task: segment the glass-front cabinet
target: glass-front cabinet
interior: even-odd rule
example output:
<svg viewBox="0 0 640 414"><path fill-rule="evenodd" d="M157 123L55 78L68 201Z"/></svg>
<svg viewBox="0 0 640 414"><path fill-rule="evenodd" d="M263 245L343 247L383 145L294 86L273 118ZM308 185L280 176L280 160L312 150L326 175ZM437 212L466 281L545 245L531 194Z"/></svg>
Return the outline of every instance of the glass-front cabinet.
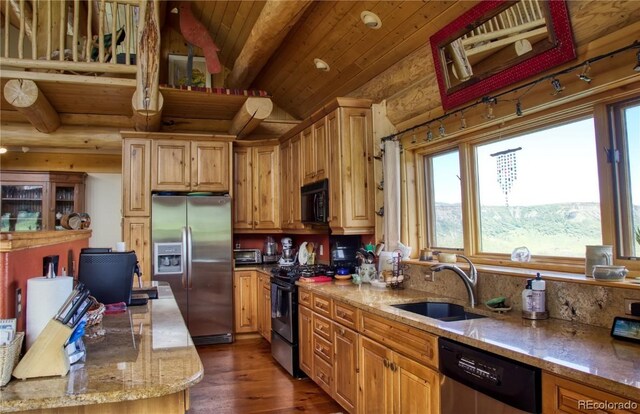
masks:
<svg viewBox="0 0 640 414"><path fill-rule="evenodd" d="M63 216L68 214L84 212L85 202L84 198L86 173L14 171L0 171L1 193L0 208L1 212L0 221L0 231L33 231L62 229L60 221Z"/></svg>

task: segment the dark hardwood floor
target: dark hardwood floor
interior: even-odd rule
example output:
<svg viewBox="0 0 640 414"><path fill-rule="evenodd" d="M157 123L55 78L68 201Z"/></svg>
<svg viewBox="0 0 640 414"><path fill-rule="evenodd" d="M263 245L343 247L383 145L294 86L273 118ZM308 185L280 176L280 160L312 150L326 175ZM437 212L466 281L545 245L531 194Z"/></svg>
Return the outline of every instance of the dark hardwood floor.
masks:
<svg viewBox="0 0 640 414"><path fill-rule="evenodd" d="M201 346L197 348L204 367L204 379L191 389L191 405L190 414L216 413L302 413L340 413L345 411L313 382L309 378L298 380L293 378L272 359L269 343L262 339L246 339L227 345L215 345Z"/></svg>

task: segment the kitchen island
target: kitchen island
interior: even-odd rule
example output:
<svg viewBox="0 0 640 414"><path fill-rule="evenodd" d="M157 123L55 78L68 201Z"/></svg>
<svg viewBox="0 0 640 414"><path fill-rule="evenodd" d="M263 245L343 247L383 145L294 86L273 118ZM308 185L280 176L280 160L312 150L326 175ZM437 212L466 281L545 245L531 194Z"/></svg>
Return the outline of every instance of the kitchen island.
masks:
<svg viewBox="0 0 640 414"><path fill-rule="evenodd" d="M23 380L12 379L0 392L0 412L67 413L99 412L104 413L134 412L139 413L184 413L189 407L189 389L203 378L203 367L169 286L165 284L158 287L158 299L152 300L145 306L131 307L125 312L104 316L102 323L91 330L95 337L85 339L87 353L85 362L72 365L70 372L65 377L52 377Z"/></svg>

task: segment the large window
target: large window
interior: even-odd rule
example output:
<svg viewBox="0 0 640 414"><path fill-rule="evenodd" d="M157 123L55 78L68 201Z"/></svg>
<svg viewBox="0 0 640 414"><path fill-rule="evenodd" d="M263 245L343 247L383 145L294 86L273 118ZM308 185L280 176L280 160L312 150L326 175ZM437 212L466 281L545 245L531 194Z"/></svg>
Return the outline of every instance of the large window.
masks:
<svg viewBox="0 0 640 414"><path fill-rule="evenodd" d="M430 247L440 248L459 249L464 248L463 237L460 175L459 152L455 150L425 158L426 182L430 184L430 198L432 202L428 210L429 222L433 224L429 228Z"/></svg>
<svg viewBox="0 0 640 414"><path fill-rule="evenodd" d="M615 166L614 173L617 192L617 241L619 248L620 256L625 258L640 257L640 100L630 102L614 106L612 110L612 148L610 160Z"/></svg>
<svg viewBox="0 0 640 414"><path fill-rule="evenodd" d="M533 255L563 257L584 257L585 245L602 244L598 174L594 126L590 118L482 145L476 147L479 217L480 251L486 253L511 253L515 247L526 246Z"/></svg>

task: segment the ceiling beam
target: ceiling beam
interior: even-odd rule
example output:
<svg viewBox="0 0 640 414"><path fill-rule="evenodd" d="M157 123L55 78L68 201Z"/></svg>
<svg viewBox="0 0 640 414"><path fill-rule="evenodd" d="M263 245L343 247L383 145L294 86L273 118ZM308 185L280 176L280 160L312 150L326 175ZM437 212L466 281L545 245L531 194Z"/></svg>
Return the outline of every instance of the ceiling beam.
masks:
<svg viewBox="0 0 640 414"><path fill-rule="evenodd" d="M262 97L249 97L244 103L235 116L231 124L229 131L230 134L235 135L240 138L249 134L265 119L270 115L273 109L273 104L271 99Z"/></svg>
<svg viewBox="0 0 640 414"><path fill-rule="evenodd" d="M34 81L21 79L11 79L4 85L4 98L19 112L26 117L33 126L39 131L45 133L50 133L55 131L59 128L61 123L60 118L57 112L52 106L44 94L39 89Z"/></svg>
<svg viewBox="0 0 640 414"><path fill-rule="evenodd" d="M2 131L2 145L8 147L59 148L101 150L103 149L121 151L121 137L119 128L94 127L89 130L87 127L79 126L62 126L55 131L49 134L38 132L30 124L5 123L3 122L1 127Z"/></svg>
<svg viewBox="0 0 640 414"><path fill-rule="evenodd" d="M228 88L247 89L271 56L279 46L290 30L304 13L312 2L307 0L291 1L283 1L271 0L266 2L244 46L234 64L233 68L226 81Z"/></svg>

